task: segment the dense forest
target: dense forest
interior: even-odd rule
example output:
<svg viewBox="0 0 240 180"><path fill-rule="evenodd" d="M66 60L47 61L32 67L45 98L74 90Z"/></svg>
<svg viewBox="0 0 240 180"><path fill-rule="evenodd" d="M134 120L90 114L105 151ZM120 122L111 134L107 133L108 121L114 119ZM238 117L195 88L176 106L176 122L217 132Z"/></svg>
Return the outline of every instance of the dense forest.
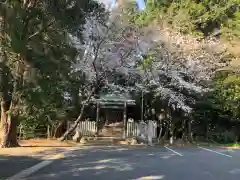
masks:
<svg viewBox="0 0 240 180"><path fill-rule="evenodd" d="M140 24L150 24L153 20L162 23L167 23L167 24L183 33L192 34L202 37L205 36L213 35L230 40L234 39L238 39L240 35L240 30L239 23L240 19L239 10L239 0L206 0L202 1L194 0L182 0L178 1L164 0L159 1L155 0L148 0L146 10L140 14L138 14L136 18L136 22Z"/></svg>
<svg viewBox="0 0 240 180"><path fill-rule="evenodd" d="M131 13L133 22L141 27L149 27L157 29L167 29L168 32L175 31L188 36L189 35L200 41L203 39L214 39L220 42L224 46L226 46L226 51L229 52L229 62L226 67L216 72L211 85L212 91L205 93L203 98L194 105L195 110L193 114L195 120L196 130L206 138L209 138L215 141L234 141L234 133L236 134L235 139L239 138L240 98L239 80L240 58L239 45L240 33L240 0L206 0L202 1L194 0L185 0L177 1L163 0L159 1L155 0L149 0L145 2L147 6L145 11L136 13L135 3L124 4L125 6Z"/></svg>
<svg viewBox="0 0 240 180"><path fill-rule="evenodd" d="M95 1L81 0L40 1L36 0L2 0L0 4L0 89L1 112L0 137L2 147L18 146L17 136L20 128L24 138L32 138L38 136L45 137L50 130L50 136L65 138L88 113L89 101L98 94L101 90L130 92L136 100L138 109L141 103L141 94L144 90L144 107L154 108L157 115L165 117L160 121L160 126L175 136L181 131L180 138L186 138L189 142L200 137L206 140L221 142L238 142L240 137L240 81L238 61L240 54L238 43L240 35L240 0L206 0L202 1L192 0L171 1L167 0L148 0L146 9L140 12L135 10L135 5L127 3L110 15L102 4ZM75 125L64 134L66 122L73 119ZM168 138L162 134L161 139Z"/></svg>

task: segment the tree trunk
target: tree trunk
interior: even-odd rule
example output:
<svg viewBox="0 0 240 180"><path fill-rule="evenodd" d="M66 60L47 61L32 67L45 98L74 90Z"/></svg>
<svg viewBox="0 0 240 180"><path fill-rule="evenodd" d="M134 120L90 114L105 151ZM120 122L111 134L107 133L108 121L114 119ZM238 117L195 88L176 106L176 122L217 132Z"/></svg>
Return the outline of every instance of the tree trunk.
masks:
<svg viewBox="0 0 240 180"><path fill-rule="evenodd" d="M9 115L8 118L9 125L8 136L8 147L16 147L20 146L17 140L17 121L16 117Z"/></svg>
<svg viewBox="0 0 240 180"><path fill-rule="evenodd" d="M13 90L11 98L11 102L9 106L7 104L5 100L3 99L5 99L2 95L1 112L1 119L3 127L2 128L2 139L1 146L4 147L16 147L21 146L18 144L17 137L17 124L18 126L17 117L17 111L18 95L18 90L22 83L22 74L19 74L17 78L15 80L13 84Z"/></svg>
<svg viewBox="0 0 240 180"><path fill-rule="evenodd" d="M18 82L15 81L14 83L13 90L12 94L11 101L9 108L7 109L5 104L5 108L4 106L4 102L3 105L1 108L3 108L3 120L0 120L4 122L3 131L3 136L2 147L16 147L21 146L18 144L17 137L17 124L18 126L17 119L16 111L14 115L12 114L15 111L13 110L17 111L16 108L18 100L17 92L17 88ZM8 110L8 114L7 112Z"/></svg>
<svg viewBox="0 0 240 180"><path fill-rule="evenodd" d="M164 145L166 140L167 142L168 137L168 129L166 127L166 130L162 138L162 141Z"/></svg>
<svg viewBox="0 0 240 180"><path fill-rule="evenodd" d="M53 132L54 130L53 135L53 137L56 138L60 137L64 131L62 129L66 123L66 122L65 118L64 120L61 120L54 129Z"/></svg>
<svg viewBox="0 0 240 180"><path fill-rule="evenodd" d="M172 145L173 144L174 136L174 126L172 118L173 118L170 110L168 110L169 114L169 136L170 134L169 144Z"/></svg>
<svg viewBox="0 0 240 180"><path fill-rule="evenodd" d="M88 104L88 103L93 95L96 89L97 88L93 88L91 92L88 96L88 97L86 101L86 103L84 103L83 103L80 113L78 117L75 121L73 125L57 140L64 141L67 137L68 135L74 131L77 127L78 123L82 120L86 106L86 104Z"/></svg>
<svg viewBox="0 0 240 180"><path fill-rule="evenodd" d="M1 147L4 148L12 147L16 147L21 146L18 144L17 137L17 122L15 118L9 114L9 116L7 113L6 106L4 102L2 100L1 105L1 135L0 140L1 138Z"/></svg>
<svg viewBox="0 0 240 180"><path fill-rule="evenodd" d="M162 132L163 130L162 119L159 124L159 129L160 127L158 138L158 143L160 143Z"/></svg>
<svg viewBox="0 0 240 180"><path fill-rule="evenodd" d="M170 135L169 143L170 143L171 146L173 144L174 136L174 127L172 123L169 129Z"/></svg>
<svg viewBox="0 0 240 180"><path fill-rule="evenodd" d="M182 130L181 138L184 142L185 140L185 135L186 127L185 129L186 124L186 120L184 120L182 121L181 132Z"/></svg>
<svg viewBox="0 0 240 180"><path fill-rule="evenodd" d="M87 105L83 105L81 109L80 115L78 117L75 121L73 125L57 140L64 141L67 137L67 136L75 130L78 124L82 119L84 113L85 107Z"/></svg>
<svg viewBox="0 0 240 180"><path fill-rule="evenodd" d="M206 124L205 138L208 142L209 139L209 123Z"/></svg>
<svg viewBox="0 0 240 180"><path fill-rule="evenodd" d="M0 61L0 90L1 112L1 125L0 129L1 133L0 139L1 147L14 147L19 146L17 139L17 115L12 115L12 110L16 110L17 101L19 97L17 92L23 84L23 79L24 65L22 59L20 55L18 57L18 61L15 62L13 68L17 68L15 74L13 74L8 65L7 46L7 25L6 21L7 17L7 8L3 8L2 16L0 24L0 30L1 28L0 37L1 54ZM13 85L13 89L11 93L11 90L11 85ZM11 100L9 97L10 93L11 95ZM9 99L11 103L7 103Z"/></svg>
<svg viewBox="0 0 240 180"><path fill-rule="evenodd" d="M188 140L191 144L193 142L192 131L192 121L190 120L188 120Z"/></svg>
<svg viewBox="0 0 240 180"><path fill-rule="evenodd" d="M9 69L6 65L7 57L6 53L4 52L2 57L0 61L0 88L1 114L0 133L0 141L1 147L14 147L19 146L18 142L17 141L17 123L16 118L13 118L12 114L7 112L10 112L13 108L13 101L11 101L10 106L7 102L7 97L9 92L8 89L8 85L10 80L9 77Z"/></svg>
<svg viewBox="0 0 240 180"><path fill-rule="evenodd" d="M8 133L8 126L7 117L6 108L6 104L4 100L2 100L1 103L1 117L0 132L1 133L0 138L1 147L7 147L7 141L8 137L7 139Z"/></svg>

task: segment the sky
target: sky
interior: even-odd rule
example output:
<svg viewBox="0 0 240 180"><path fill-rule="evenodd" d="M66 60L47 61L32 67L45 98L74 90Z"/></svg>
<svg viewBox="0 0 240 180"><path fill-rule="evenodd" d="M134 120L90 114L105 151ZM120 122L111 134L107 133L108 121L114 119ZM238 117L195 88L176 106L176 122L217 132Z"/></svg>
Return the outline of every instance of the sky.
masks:
<svg viewBox="0 0 240 180"><path fill-rule="evenodd" d="M107 5L107 6L112 8L115 4L116 4L117 0L98 0L98 1L103 3ZM139 10L144 10L145 8L145 1L143 0L136 0L137 5ZM129 0L124 0L127 1Z"/></svg>
<svg viewBox="0 0 240 180"><path fill-rule="evenodd" d="M113 0L99 0L97 1L101 2L110 7L112 3Z"/></svg>

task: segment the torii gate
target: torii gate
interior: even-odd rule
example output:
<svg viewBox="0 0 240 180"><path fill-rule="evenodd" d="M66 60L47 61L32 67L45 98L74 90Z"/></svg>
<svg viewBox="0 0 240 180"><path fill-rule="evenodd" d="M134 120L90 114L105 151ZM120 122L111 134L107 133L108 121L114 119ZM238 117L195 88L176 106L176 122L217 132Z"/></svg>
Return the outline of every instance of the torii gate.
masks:
<svg viewBox="0 0 240 180"><path fill-rule="evenodd" d="M136 1L138 9L138 10L143 11L145 9L146 5L145 4L145 0L135 0ZM116 7L117 6L119 1L123 2L124 1L130 1L128 0L112 0L111 7L112 8ZM131 0L133 1L135 1L133 0Z"/></svg>

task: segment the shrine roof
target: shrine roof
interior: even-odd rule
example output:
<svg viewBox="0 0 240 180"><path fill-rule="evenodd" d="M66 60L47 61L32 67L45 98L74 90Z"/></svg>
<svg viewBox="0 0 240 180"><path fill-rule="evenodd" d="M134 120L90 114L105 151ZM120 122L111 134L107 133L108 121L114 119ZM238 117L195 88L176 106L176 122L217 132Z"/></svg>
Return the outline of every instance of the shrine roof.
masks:
<svg viewBox="0 0 240 180"><path fill-rule="evenodd" d="M109 104L109 105L112 104L118 105L126 103L125 102L130 105L135 105L135 100L133 100L131 96L129 94L125 93L113 92L115 93L100 93L99 98L94 99L93 102L100 102L98 103L106 105Z"/></svg>

